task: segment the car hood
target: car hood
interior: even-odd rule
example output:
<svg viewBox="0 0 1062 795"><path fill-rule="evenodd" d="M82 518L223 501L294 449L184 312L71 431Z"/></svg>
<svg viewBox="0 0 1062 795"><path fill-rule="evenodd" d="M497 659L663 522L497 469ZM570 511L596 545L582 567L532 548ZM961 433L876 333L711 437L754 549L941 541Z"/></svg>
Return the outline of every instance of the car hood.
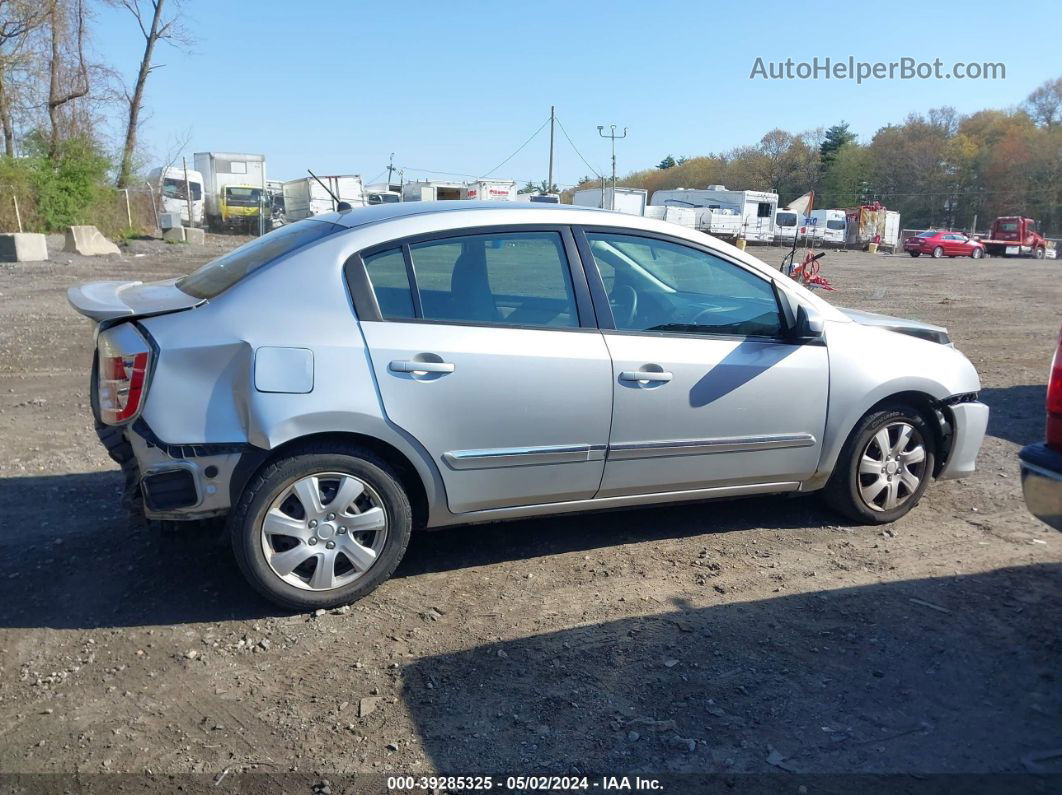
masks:
<svg viewBox="0 0 1062 795"><path fill-rule="evenodd" d="M70 288L67 295L69 303L79 313L99 322L123 318L128 318L162 314L191 308L203 303L204 299L198 298L182 291L176 286L177 278L148 283L137 281L101 281Z"/></svg>
<svg viewBox="0 0 1062 795"><path fill-rule="evenodd" d="M891 331L905 334L941 344L952 344L946 328L916 320L907 319L842 307L837 308L855 322L862 325L879 327Z"/></svg>

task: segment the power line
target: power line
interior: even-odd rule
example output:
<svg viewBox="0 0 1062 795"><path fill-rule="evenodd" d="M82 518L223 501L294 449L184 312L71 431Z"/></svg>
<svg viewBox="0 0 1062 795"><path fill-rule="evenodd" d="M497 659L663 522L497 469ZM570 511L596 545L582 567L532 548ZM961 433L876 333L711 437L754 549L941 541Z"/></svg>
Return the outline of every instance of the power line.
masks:
<svg viewBox="0 0 1062 795"><path fill-rule="evenodd" d="M595 170L581 154L568 134L561 120L557 116L556 121L562 132L577 155L591 172L599 178L603 179L602 175Z"/></svg>
<svg viewBox="0 0 1062 795"><path fill-rule="evenodd" d="M508 162L527 146L550 122L550 119L546 119L540 127L522 144L515 151L496 166L482 175L482 178L486 178L495 171L500 168Z"/></svg>

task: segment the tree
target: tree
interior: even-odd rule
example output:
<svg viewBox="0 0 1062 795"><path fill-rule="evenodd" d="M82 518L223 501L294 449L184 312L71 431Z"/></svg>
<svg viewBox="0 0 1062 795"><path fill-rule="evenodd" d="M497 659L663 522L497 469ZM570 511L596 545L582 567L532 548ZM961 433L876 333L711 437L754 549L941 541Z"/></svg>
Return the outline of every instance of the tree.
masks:
<svg viewBox="0 0 1062 795"><path fill-rule="evenodd" d="M676 167L677 163L675 159L672 155L668 154L656 167L661 170L665 170Z"/></svg>
<svg viewBox="0 0 1062 795"><path fill-rule="evenodd" d="M534 183L528 180L525 185L517 191L520 194L531 194L529 193L542 194L559 193L560 191L558 186L555 183L550 191L547 180L543 179L540 183Z"/></svg>
<svg viewBox="0 0 1062 795"><path fill-rule="evenodd" d="M848 144L855 142L857 138L856 134L850 131L849 125L845 120L831 126L825 131L824 138L819 147L819 154L823 164L828 166L833 160L838 150Z"/></svg>
<svg viewBox="0 0 1062 795"><path fill-rule="evenodd" d="M153 61L155 46L160 41L174 38L176 31L174 25L177 17L173 16L164 20L163 11L165 0L121 0L121 5L133 15L144 38L145 47L132 93L126 95L128 109L125 137L116 185L120 189L127 185L132 173L140 117L147 78L152 71L158 67ZM150 22L145 25L145 20L150 14Z"/></svg>
<svg viewBox="0 0 1062 795"><path fill-rule="evenodd" d="M83 0L49 0L47 7L48 23L50 31L50 54L48 60L49 85L47 107L50 128L48 149L49 159L53 160L59 159L62 134L62 109L68 104L87 95L90 88L88 70L85 57L85 12Z"/></svg>
<svg viewBox="0 0 1062 795"><path fill-rule="evenodd" d="M1027 97L1023 106L1035 123L1048 127L1053 127L1062 123L1062 77L1046 81Z"/></svg>
<svg viewBox="0 0 1062 795"><path fill-rule="evenodd" d="M4 143L4 154L12 158L15 153L15 131L13 113L15 94L12 74L24 56L23 50L30 35L43 24L47 16L47 6L31 0L0 0L0 122Z"/></svg>

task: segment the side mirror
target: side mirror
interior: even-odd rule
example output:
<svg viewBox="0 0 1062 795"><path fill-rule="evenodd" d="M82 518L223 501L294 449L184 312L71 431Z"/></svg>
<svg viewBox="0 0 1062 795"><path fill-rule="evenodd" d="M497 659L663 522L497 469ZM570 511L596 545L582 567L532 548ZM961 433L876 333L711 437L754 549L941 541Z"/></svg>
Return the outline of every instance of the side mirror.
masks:
<svg viewBox="0 0 1062 795"><path fill-rule="evenodd" d="M822 339L824 332L824 322L821 316L814 309L810 309L805 305L801 304L797 311L796 321L794 331L794 335L797 339L804 340L813 340Z"/></svg>

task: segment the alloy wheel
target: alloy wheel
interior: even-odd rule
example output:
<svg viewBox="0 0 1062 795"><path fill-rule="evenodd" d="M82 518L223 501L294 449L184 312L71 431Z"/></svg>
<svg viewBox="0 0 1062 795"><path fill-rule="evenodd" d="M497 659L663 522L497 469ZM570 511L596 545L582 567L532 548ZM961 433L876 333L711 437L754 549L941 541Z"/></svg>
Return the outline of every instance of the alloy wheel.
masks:
<svg viewBox="0 0 1062 795"><path fill-rule="evenodd" d="M905 421L897 421L888 424L876 432L867 443L860 457L858 474L860 498L872 510L880 512L891 511L903 505L914 496L925 476L927 456L923 438L917 428Z"/></svg>
<svg viewBox="0 0 1062 795"><path fill-rule="evenodd" d="M307 590L326 591L348 585L363 576L377 562L387 540L388 516L382 499L368 483L353 475L337 472L324 472L302 477L290 484L272 501L261 522L260 542L265 559L273 573L288 584Z"/></svg>

